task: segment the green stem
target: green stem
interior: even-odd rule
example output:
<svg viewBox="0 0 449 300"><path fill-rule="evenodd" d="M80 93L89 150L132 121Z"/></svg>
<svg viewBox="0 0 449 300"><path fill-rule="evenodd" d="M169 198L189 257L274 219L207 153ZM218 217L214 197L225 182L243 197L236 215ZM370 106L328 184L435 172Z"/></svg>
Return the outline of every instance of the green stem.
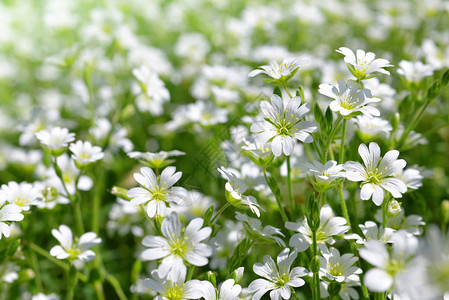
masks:
<svg viewBox="0 0 449 300"><path fill-rule="evenodd" d="M382 227L384 228L386 227L387 219L387 201L383 201L385 202L382 205Z"/></svg>
<svg viewBox="0 0 449 300"><path fill-rule="evenodd" d="M228 201L225 205L224 204L212 219L211 219L210 223L211 225L215 223L215 222L218 218L225 210L225 209L231 205L230 201L229 203Z"/></svg>
<svg viewBox="0 0 449 300"><path fill-rule="evenodd" d="M76 269L74 265L70 265L70 267L68 271L67 270L68 284L68 288L66 298L66 300L72 300L74 296L75 286L76 288L77 282L77 273Z"/></svg>
<svg viewBox="0 0 449 300"><path fill-rule="evenodd" d="M421 119L427 107L430 103L431 102L430 100L426 100L425 104L424 104L416 117L413 121L405 130L400 139L396 148L397 149L401 149L406 140L410 133L417 125Z"/></svg>
<svg viewBox="0 0 449 300"><path fill-rule="evenodd" d="M314 272L313 277L314 293L313 291L314 297L317 300L321 299L320 294L319 275L319 273L318 272ZM314 260L316 256L317 258L318 253L317 242L316 231L315 227L313 230L312 228L312 246Z"/></svg>
<svg viewBox="0 0 449 300"><path fill-rule="evenodd" d="M115 291L117 295L120 300L127 300L127 298L125 294L122 289L120 284L116 277L109 273L105 272L106 274L105 279L111 284Z"/></svg>
<svg viewBox="0 0 449 300"><path fill-rule="evenodd" d="M340 203L342 211L344 217L347 221L349 228L349 232L353 231L351 229L351 223L350 221L348 212L346 204L343 193L343 184L340 184L338 189L339 193Z"/></svg>
<svg viewBox="0 0 449 300"><path fill-rule="evenodd" d="M336 133L338 126L342 119L342 117L340 114L334 124L330 134L329 135L328 139L325 145L324 152L324 157L323 155L324 160L321 161L324 163L327 161L327 156L329 151L329 147Z"/></svg>
<svg viewBox="0 0 449 300"><path fill-rule="evenodd" d="M293 97L290 93L287 87L285 82L282 82L282 85L285 91L286 91L290 98L294 98Z"/></svg>
<svg viewBox="0 0 449 300"><path fill-rule="evenodd" d="M34 251L28 251L30 252L32 267L34 271L35 275L35 279L38 290L41 292L43 291L42 282L40 274L40 271L36 254Z"/></svg>
<svg viewBox="0 0 449 300"><path fill-rule="evenodd" d="M81 207L81 203L80 199L76 199L75 206L75 211L76 225L79 236L80 236L85 233L84 231L84 227L83 223Z"/></svg>
<svg viewBox="0 0 449 300"><path fill-rule="evenodd" d="M288 222L288 218L282 205L281 201L278 196L273 189L272 190L270 183L269 185L269 180L266 171L265 167L263 170L265 179L267 183L275 197L281 216L284 222Z"/></svg>
<svg viewBox="0 0 449 300"><path fill-rule="evenodd" d="M94 287L97 297L98 300L106 300L105 298L103 286L101 281L100 280L96 280L94 283Z"/></svg>
<svg viewBox="0 0 449 300"><path fill-rule="evenodd" d="M290 209L291 215L295 215L295 206L292 189L291 171L290 156L287 156L286 163L287 161L287 170L288 188L290 205Z"/></svg>
<svg viewBox="0 0 449 300"><path fill-rule="evenodd" d="M44 257L51 261L55 264L62 268L64 270L68 272L71 266L67 264L62 261L57 259L49 254L49 252L43 249L35 244L31 242L24 241L23 243L38 254L39 254ZM79 279L86 283L87 279L82 273L78 272Z"/></svg>
<svg viewBox="0 0 449 300"><path fill-rule="evenodd" d="M344 146L345 142L346 128L347 119L343 119L341 143L340 152L340 158L339 163L342 164L343 164L344 160L344 156L345 152Z"/></svg>
<svg viewBox="0 0 449 300"><path fill-rule="evenodd" d="M188 273L186 279L186 281L188 281L192 279L193 273L195 266L191 265L190 266L188 270Z"/></svg>

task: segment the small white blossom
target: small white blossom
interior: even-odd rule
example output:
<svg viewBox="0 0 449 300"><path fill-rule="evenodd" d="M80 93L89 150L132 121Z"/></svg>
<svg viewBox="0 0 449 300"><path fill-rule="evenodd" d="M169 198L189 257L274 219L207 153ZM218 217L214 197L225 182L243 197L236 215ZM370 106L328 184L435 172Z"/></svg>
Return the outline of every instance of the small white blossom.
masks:
<svg viewBox="0 0 449 300"><path fill-rule="evenodd" d="M433 75L433 72L434 68L430 65L423 64L423 63L419 61L413 62L403 60L399 62L399 67L400 67L397 71L397 73L405 77L406 80L410 82L418 82L423 79L422 78Z"/></svg>
<svg viewBox="0 0 449 300"><path fill-rule="evenodd" d="M267 255L263 257L264 264L256 263L253 267L253 271L258 275L265 279L257 279L250 283L248 287L248 293L255 293L252 297L253 300L259 300L266 292L270 291L270 297L272 300L285 299L290 299L291 295L290 287L296 288L304 285L305 281L299 277L305 277L308 273L306 269L302 267L295 267L290 271L291 265L297 256L297 252L293 251L291 254L289 248L285 248L277 257L277 263L274 262L271 256Z"/></svg>
<svg viewBox="0 0 449 300"><path fill-rule="evenodd" d="M27 211L30 209L30 205L37 205L39 201L40 195L39 190L31 184L25 182L19 183L12 181L7 184L2 184L0 191L0 205L2 205L5 201L9 203L15 204L22 210Z"/></svg>
<svg viewBox="0 0 449 300"><path fill-rule="evenodd" d="M371 198L378 207L383 203L385 196L384 190L390 193L395 198L401 198L403 193L407 192L407 187L403 181L394 177L394 174L400 173L407 163L402 159L397 159L399 155L399 151L395 150L391 150L386 153L382 159L380 155L381 151L377 143L371 142L368 147L364 144L360 144L358 151L364 163L364 166L357 162L351 161L345 163L344 167L346 171L346 178L351 181L362 182L360 196L361 200L367 200Z"/></svg>
<svg viewBox="0 0 449 300"><path fill-rule="evenodd" d="M186 267L185 262L195 266L203 266L208 264L208 257L212 255L211 247L201 241L208 239L212 231L211 227L206 227L202 228L204 221L202 218L196 218L191 221L186 228L182 228L178 215L173 212L162 221L161 229L163 237L150 235L145 237L141 243L148 248L142 252L141 257L144 260L150 260L163 259L158 269L158 274L163 277L167 277L172 280L186 275Z"/></svg>
<svg viewBox="0 0 449 300"><path fill-rule="evenodd" d="M285 243L279 236L285 237L281 230L277 228L270 225L263 227L262 222L258 219L249 217L245 214L239 213L241 212L236 212L236 219L242 223L245 229L248 236L257 241L261 241L267 243L272 243L274 240L279 246L285 247Z"/></svg>
<svg viewBox="0 0 449 300"><path fill-rule="evenodd" d="M355 118L355 123L357 126L362 139L364 140L368 139L372 139L376 137L380 136L384 138L388 138L392 129L393 129L388 121L378 117L374 117L370 118L365 115L360 115Z"/></svg>
<svg viewBox="0 0 449 300"><path fill-rule="evenodd" d="M143 281L144 286L153 291L155 291L159 294L153 299L158 300L173 300L196 299L200 299L203 294L203 285L201 281L197 280L190 280L185 283L185 274L181 274L175 278L170 278L166 276L161 276L161 272L157 270L153 270L151 273L153 279L148 278Z"/></svg>
<svg viewBox="0 0 449 300"><path fill-rule="evenodd" d="M359 279L358 274L362 274L362 270L353 264L359 259L352 254L345 254L341 256L339 250L331 246L330 253L323 253L323 256L320 256L320 276L326 276L330 281L335 280L340 283L346 281L358 281Z"/></svg>
<svg viewBox="0 0 449 300"><path fill-rule="evenodd" d="M139 86L137 90L138 95L136 99L136 104L138 109L143 112L147 112L147 111L156 116L162 115L163 110L163 104L170 100L170 95L163 81L159 79L158 75L156 73L145 66L143 66L137 69L133 69L132 73L136 78L139 82Z"/></svg>
<svg viewBox="0 0 449 300"><path fill-rule="evenodd" d="M403 271L406 267L408 261L415 253L418 247L418 239L405 231L399 231L392 237L393 247L390 255L384 243L372 240L366 243L364 248L360 249L359 252L360 256L375 267L375 268L368 270L364 277L366 287L371 291L380 293L388 290L394 286L395 280Z"/></svg>
<svg viewBox="0 0 449 300"><path fill-rule="evenodd" d="M357 244L361 244L361 245L365 244L368 240L374 240L379 241L383 243L391 243L391 239L396 230L387 227L383 228L379 228L375 222L370 221L366 221L364 225L360 224L359 225L364 237L363 239L359 234L353 233L344 236L345 239L355 239Z"/></svg>
<svg viewBox="0 0 449 300"><path fill-rule="evenodd" d="M314 160L312 164L308 163L304 163L304 167L307 171L307 174L310 182L314 185L316 189L321 191L325 191L333 187L338 180L345 177L345 173L343 169L343 165L338 165L337 162L332 160L327 162L323 165L323 164L319 162Z"/></svg>
<svg viewBox="0 0 449 300"><path fill-rule="evenodd" d="M217 291L214 286L208 281L202 281L203 285L203 298L206 300L233 300L238 299L241 292L242 288L239 284L235 284L234 279L228 279L221 284Z"/></svg>
<svg viewBox="0 0 449 300"><path fill-rule="evenodd" d="M71 156L77 166L81 168L99 160L103 159L104 155L101 148L97 146L94 146L88 141L83 142L79 140L75 143L70 144L69 149L73 153Z"/></svg>
<svg viewBox="0 0 449 300"><path fill-rule="evenodd" d="M77 238L74 239L71 229L65 225L60 225L58 230L52 228L52 235L59 241L61 245L54 246L50 251L50 254L58 259L68 259L72 261L76 259L86 262L93 260L95 258L95 254L92 250L88 249L101 243L101 238L97 237L97 234L93 232L88 232L82 235L79 239Z"/></svg>
<svg viewBox="0 0 449 300"><path fill-rule="evenodd" d="M128 197L132 198L131 203L135 205L147 204L147 214L151 219L157 215L164 216L166 215L167 205L171 202L179 203L185 196L186 190L181 187L172 187L182 176L182 172L177 172L175 167L170 166L164 169L159 177L156 177L156 175L151 168L145 167L141 168L139 173L134 173L134 179L142 186L133 188L128 191Z"/></svg>
<svg viewBox="0 0 449 300"><path fill-rule="evenodd" d="M389 61L381 58L375 59L375 54L371 52L364 53L366 52L358 48L355 54L351 49L345 47L340 47L337 51L345 56L344 60L352 74L359 80L375 77L374 73L380 73L390 75L390 73L382 68L388 67L392 67Z"/></svg>
<svg viewBox="0 0 449 300"><path fill-rule="evenodd" d="M259 209L263 210L257 202L256 198L252 196L243 195L247 189L246 184L236 176L235 172L229 169L227 169L222 166L222 167L218 169L223 178L227 180L227 183L225 184L225 188L232 198L233 199L227 199L234 205L238 207L242 207L244 208L249 207L253 213L260 217L260 213Z"/></svg>
<svg viewBox="0 0 449 300"><path fill-rule="evenodd" d="M307 143L312 143L313 137L309 134L317 131L318 127L314 122L306 121L301 121L310 110L310 104L305 104L301 105L301 97L296 97L290 98L286 100L282 100L279 96L274 94L271 98L271 104L267 101L262 101L260 105L262 113L251 126L251 132L255 134L256 142L261 143L271 142L272 151L275 156L280 156L283 152L286 156L291 154L297 140Z"/></svg>
<svg viewBox="0 0 449 300"><path fill-rule="evenodd" d="M0 240L2 236L3 235L8 238L11 234L11 230L10 225L4 222L9 222L13 221L17 222L23 220L24 216L21 214L22 210L20 207L15 204L8 204L3 206L0 210Z"/></svg>
<svg viewBox="0 0 449 300"><path fill-rule="evenodd" d="M330 206L326 204L321 207L320 214L320 223L316 233L317 243L323 253L328 253L329 251L327 248L326 243L332 244L336 242L332 237L335 235L339 235L348 231L350 227L346 225L347 222L345 218L339 217L335 217ZM301 252L307 250L313 242L312 232L307 222L306 218L301 222L296 223L292 222L287 222L284 226L288 229L298 232L290 238L289 245L295 248L296 251Z"/></svg>
<svg viewBox="0 0 449 300"><path fill-rule="evenodd" d="M250 72L248 76L253 77L260 74L265 74L274 79L274 81L280 81L284 82L291 78L295 74L299 67L305 66L310 63L310 59L305 57L300 57L296 58L287 58L283 60L281 64L275 61L271 61L269 66L262 66L257 69Z"/></svg>
<svg viewBox="0 0 449 300"><path fill-rule="evenodd" d="M162 168L170 164L175 161L170 157L175 157L185 155L185 152L180 151L176 150L165 152L167 151L161 151L156 153L148 152L141 152L135 151L127 153L129 157L135 159L139 159L143 163L148 166L152 168L158 168L156 169Z"/></svg>
<svg viewBox="0 0 449 300"><path fill-rule="evenodd" d="M422 179L424 178L421 174L420 170L416 168L410 167L401 172L394 175L397 178L401 179L406 185L409 190L415 190L422 186Z"/></svg>
<svg viewBox="0 0 449 300"><path fill-rule="evenodd" d="M69 143L75 140L75 134L69 132L67 128L55 127L50 130L41 130L35 134L40 143L42 144L45 149L55 156L58 156L65 152L67 147Z"/></svg>
<svg viewBox="0 0 449 300"><path fill-rule="evenodd" d="M380 116L380 113L378 109L367 104L379 102L381 98L372 97L371 91L365 89L359 90L358 84L353 81L344 82L346 81L342 79L338 79L337 85L325 84L319 84L319 93L331 98L334 99L329 106L331 110L340 114L344 117L349 117L354 113L361 113L369 117Z"/></svg>

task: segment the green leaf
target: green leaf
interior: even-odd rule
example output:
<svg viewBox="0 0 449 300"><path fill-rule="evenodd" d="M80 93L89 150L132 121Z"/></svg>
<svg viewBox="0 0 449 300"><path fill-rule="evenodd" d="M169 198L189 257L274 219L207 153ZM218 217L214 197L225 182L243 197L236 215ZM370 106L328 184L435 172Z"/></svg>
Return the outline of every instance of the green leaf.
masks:
<svg viewBox="0 0 449 300"><path fill-rule="evenodd" d="M316 102L313 107L313 111L315 119L321 126L324 119L324 116L318 104Z"/></svg>
<svg viewBox="0 0 449 300"><path fill-rule="evenodd" d="M273 94L275 94L282 98L282 93L279 87L277 85L274 89Z"/></svg>
<svg viewBox="0 0 449 300"><path fill-rule="evenodd" d="M203 217L204 221L204 226L210 225L209 224L213 214L214 208L214 207L212 204L206 211Z"/></svg>
<svg viewBox="0 0 449 300"><path fill-rule="evenodd" d="M329 133L331 131L333 124L333 115L332 110L328 107L325 112L326 129Z"/></svg>
<svg viewBox="0 0 449 300"><path fill-rule="evenodd" d="M251 240L247 238L245 238L237 245L231 258L228 263L228 274L242 265L244 259L245 259L252 244Z"/></svg>

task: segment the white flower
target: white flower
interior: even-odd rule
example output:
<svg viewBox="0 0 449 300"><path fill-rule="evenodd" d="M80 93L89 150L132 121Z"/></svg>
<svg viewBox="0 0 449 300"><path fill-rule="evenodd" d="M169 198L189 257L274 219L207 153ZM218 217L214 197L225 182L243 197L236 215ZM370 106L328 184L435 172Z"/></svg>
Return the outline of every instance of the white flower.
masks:
<svg viewBox="0 0 449 300"><path fill-rule="evenodd" d="M236 219L242 222L247 234L253 239L257 241L261 241L267 243L275 241L279 246L285 247L285 242L279 237L275 235L285 236L279 229L269 225L262 227L262 222L258 219L249 217L245 214L239 213L241 212L236 212Z"/></svg>
<svg viewBox="0 0 449 300"><path fill-rule="evenodd" d="M262 209L255 198L256 197L243 195L247 188L246 184L236 176L236 174L230 170L225 168L223 166L218 169L223 178L227 180L227 183L225 184L225 188L232 198L233 199L227 199L234 205L238 207L242 207L244 208L249 207L253 213L260 217L260 213L259 209Z"/></svg>
<svg viewBox="0 0 449 300"><path fill-rule="evenodd" d="M147 204L147 213L150 218L152 218L157 215L164 216L166 215L167 204L171 202L180 202L184 197L186 193L185 189L181 187L172 187L182 176L182 172L177 172L175 167L170 166L164 169L159 177L156 176L152 169L145 167L141 168L139 173L134 173L134 179L142 186L133 188L128 191L128 196L132 198L131 203L135 205L139 205L145 203Z"/></svg>
<svg viewBox="0 0 449 300"><path fill-rule="evenodd" d="M371 139L376 137L381 136L385 138L388 138L392 129L392 127L388 121L378 117L374 117L370 118L365 115L360 115L356 117L355 122L359 130L362 139Z"/></svg>
<svg viewBox="0 0 449 300"><path fill-rule="evenodd" d="M371 52L364 53L366 52L358 48L355 54L351 49L345 47L340 47L337 51L345 56L344 60L352 74L359 80L375 77L372 73L380 73L390 75L390 73L382 68L388 67L392 67L389 61L381 58L375 59L375 54Z"/></svg>
<svg viewBox="0 0 449 300"><path fill-rule="evenodd" d="M151 113L156 116L162 115L163 109L163 104L170 100L170 95L163 81L159 79L158 75L156 73L145 66L142 66L138 69L133 69L132 73L136 78L139 82L138 95L136 100L136 104L139 111L145 112L147 111Z"/></svg>
<svg viewBox="0 0 449 300"><path fill-rule="evenodd" d="M280 156L283 152L286 156L291 154L297 140L307 143L310 143L314 140L310 133L317 131L318 127L315 123L308 121L301 121L310 110L310 104L305 104L301 105L301 97L294 97L283 101L278 95L274 94L271 98L271 104L267 101L262 101L260 105L262 113L251 127L251 132L255 134L255 138L258 143L264 143L271 142L272 149L274 156Z"/></svg>
<svg viewBox="0 0 449 300"><path fill-rule="evenodd" d="M358 281L359 279L358 274L362 274L362 270L353 264L359 259L352 254L345 254L341 256L339 251L336 248L332 247L330 249L330 253L323 253L323 256L320 256L320 276L326 276L330 281L335 280L340 283L344 281Z"/></svg>
<svg viewBox="0 0 449 300"><path fill-rule="evenodd" d="M31 300L60 300L60 297L53 293L48 295L41 293L35 294L37 295L32 296Z"/></svg>
<svg viewBox="0 0 449 300"><path fill-rule="evenodd" d="M228 279L222 283L217 293L214 286L208 281L202 281L203 285L203 298L206 300L233 300L237 299L241 292L242 288L239 284L235 284L234 279Z"/></svg>
<svg viewBox="0 0 449 300"><path fill-rule="evenodd" d="M162 221L161 230L164 237L156 236L147 236L143 239L142 244L150 248L143 251L141 255L143 260L154 260L163 258L158 270L158 274L164 278L168 273L169 279L177 278L182 275L185 276L186 270L185 261L194 266L205 266L208 262L208 258L212 253L211 248L206 244L201 242L209 237L212 231L210 227L201 228L204 222L203 218L196 218L192 220L186 228L182 228L177 214L173 212Z"/></svg>
<svg viewBox="0 0 449 300"><path fill-rule="evenodd" d="M255 293L252 297L253 300L259 300L266 292L270 291L270 297L272 300L284 298L282 299L290 299L291 295L290 287L296 288L304 285L305 281L299 277L307 276L308 273L306 269L302 267L295 267L290 271L291 265L297 256L297 252L294 251L290 254L290 249L286 248L277 256L277 265L269 255L264 256L264 264L256 263L253 267L253 271L258 275L266 279L257 279L250 283L248 290L249 293Z"/></svg>
<svg viewBox="0 0 449 300"><path fill-rule="evenodd" d="M422 78L433 75L433 72L434 68L430 65L423 64L423 63L419 61L413 62L403 60L399 62L399 67L400 67L397 71L397 73L404 76L408 82L419 82Z"/></svg>
<svg viewBox="0 0 449 300"><path fill-rule="evenodd" d="M281 64L280 64L275 61L271 61L269 66L262 66L257 69L250 72L248 76L253 77L259 74L265 74L269 76L275 80L273 81L281 81L285 82L289 79L295 74L299 67L305 66L310 63L310 59L305 57L300 57L296 58L287 58L283 60Z"/></svg>
<svg viewBox="0 0 449 300"><path fill-rule="evenodd" d="M41 130L35 134L37 138L47 151L49 151L53 156L58 156L64 153L69 143L75 140L75 134L69 132L67 128L54 127L50 130Z"/></svg>
<svg viewBox="0 0 449 300"><path fill-rule="evenodd" d="M406 184L407 188L411 190L415 190L422 186L422 179L424 178L421 174L420 170L410 167L396 174L394 174L395 177L400 179Z"/></svg>
<svg viewBox="0 0 449 300"><path fill-rule="evenodd" d="M332 245L335 241L332 236L341 234L346 232L350 229L346 224L347 222L345 218L339 217L334 217L333 212L330 206L326 204L321 207L320 214L320 223L316 235L318 246L324 254L329 252L325 243ZM295 247L295 251L301 252L307 250L313 242L312 237L312 232L307 222L306 218L301 222L296 223L290 222L286 222L285 227L298 233L292 236L289 242L290 247Z"/></svg>
<svg viewBox="0 0 449 300"><path fill-rule="evenodd" d="M395 150L391 150L386 153L382 159L380 156L380 148L376 143L371 142L368 147L364 144L360 144L358 151L365 165L364 166L357 162L350 161L345 163L344 167L346 171L346 178L351 181L362 182L360 196L362 200L367 200L372 197L374 203L379 206L383 203L385 196L384 190L389 191L394 198L401 198L403 193L407 192L407 187L403 181L394 177L394 174L400 173L407 163L402 159L397 159L399 155L399 151Z"/></svg>
<svg viewBox="0 0 449 300"><path fill-rule="evenodd" d="M377 241L368 241L365 245L365 247L359 250L359 255L369 263L375 266L375 268L369 270L365 275L365 284L369 290L380 293L389 290L394 285L395 279L406 268L407 262L416 252L418 245L418 239L404 231L399 231L392 237L393 244L393 248L390 255L384 243Z"/></svg>
<svg viewBox="0 0 449 300"><path fill-rule="evenodd" d="M381 98L372 97L371 91L365 89L359 90L357 82L351 81L346 82L342 79L338 79L337 85L325 84L319 84L319 93L331 98L334 99L329 106L331 110L340 114L344 117L350 117L351 114L359 112L369 117L380 116L380 113L378 109L367 104L379 102Z"/></svg>
<svg viewBox="0 0 449 300"><path fill-rule="evenodd" d="M4 222L16 221L14 222L22 221L24 217L21 213L23 211L20 207L15 204L7 204L0 209L0 240L3 234L5 237L9 237L11 235L11 231L10 227L11 226Z"/></svg>
<svg viewBox="0 0 449 300"><path fill-rule="evenodd" d="M157 270L153 270L151 274L154 279L148 278L144 280L144 286L152 290L157 292L159 294L153 299L158 300L172 300L195 299L200 299L203 294L203 285L201 281L197 280L190 280L185 283L185 274L181 274L175 278L170 278L165 276L161 276L161 272Z"/></svg>
<svg viewBox="0 0 449 300"><path fill-rule="evenodd" d="M325 163L324 165L314 159L313 164L308 163L304 163L304 167L307 171L307 174L310 181L318 190L325 191L329 189L335 185L335 180L345 177L345 173L343 169L343 165L337 165L337 162L332 160Z"/></svg>
<svg viewBox="0 0 449 300"><path fill-rule="evenodd" d="M39 190L31 184L24 182L19 184L11 180L7 185L3 184L0 190L0 206L6 201L10 203L15 204L22 210L27 211L30 209L30 205L37 205L39 200L40 196Z"/></svg>
<svg viewBox="0 0 449 300"><path fill-rule="evenodd" d="M101 243L101 238L97 237L97 234L93 232L88 232L82 235L79 239L75 237L75 241L71 230L68 226L64 225L59 225L59 231L55 229L52 229L52 235L59 241L61 245L54 246L50 251L50 254L58 259L68 259L71 261L78 259L87 262L93 260L95 257L95 253L91 250L88 249Z"/></svg>
<svg viewBox="0 0 449 300"><path fill-rule="evenodd" d="M391 239L396 230L387 227L379 229L376 223L371 221L366 221L364 225L358 224L363 234L364 238L359 235L355 233L345 235L344 239L355 239L357 244L361 244L361 245L365 244L368 240L374 240L379 241L383 243L391 243Z"/></svg>
<svg viewBox="0 0 449 300"><path fill-rule="evenodd" d="M101 148L97 146L94 146L88 141L83 142L79 140L75 143L70 144L69 149L73 153L71 157L75 162L78 167L83 167L89 164L97 161L103 159L104 155Z"/></svg>
<svg viewBox="0 0 449 300"><path fill-rule="evenodd" d="M131 158L140 160L145 164L152 168L156 168L158 169L166 166L175 161L169 158L174 157L185 155L185 152L180 151L176 150L165 152L167 151L161 151L156 153L148 152L139 152L137 151L129 152L128 155Z"/></svg>

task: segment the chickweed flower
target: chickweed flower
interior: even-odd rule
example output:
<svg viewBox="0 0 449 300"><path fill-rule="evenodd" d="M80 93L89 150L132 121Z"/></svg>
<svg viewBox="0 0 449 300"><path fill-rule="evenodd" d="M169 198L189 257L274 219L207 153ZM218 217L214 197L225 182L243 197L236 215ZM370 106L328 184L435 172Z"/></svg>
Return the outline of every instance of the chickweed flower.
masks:
<svg viewBox="0 0 449 300"><path fill-rule="evenodd" d="M317 131L318 127L314 122L306 121L301 121L310 110L310 104L305 104L301 105L301 97L295 97L284 100L275 94L271 98L271 104L267 101L262 101L260 105L262 112L256 121L251 127L251 132L255 134L255 138L258 143L264 143L271 142L272 151L275 156L279 156L283 153L288 156L292 153L294 147L297 140L307 143L312 143L313 137L309 134Z"/></svg>
<svg viewBox="0 0 449 300"><path fill-rule="evenodd" d="M215 289L215 287L208 281L202 281L203 285L203 298L206 300L233 300L237 299L241 292L242 288L239 284L235 284L235 279L228 279L222 283L219 289Z"/></svg>
<svg viewBox="0 0 449 300"><path fill-rule="evenodd" d="M212 248L201 241L208 239L212 231L211 227L202 227L205 221L201 218L196 218L191 221L187 227L182 228L178 215L173 212L163 220L161 226L161 230L164 237L150 235L145 237L141 243L148 248L142 252L141 257L144 260L154 260L163 258L158 270L158 275L165 278L168 273L168 279L172 280L182 277L186 275L186 269L185 262L195 266L205 266L208 262L208 257L212 255Z"/></svg>
<svg viewBox="0 0 449 300"><path fill-rule="evenodd" d="M239 208L250 208L253 213L260 217L260 213L259 209L263 210L257 202L257 200L252 196L243 195L247 189L247 187L245 183L237 177L235 173L230 170L223 167L218 169L223 178L224 178L228 181L225 185L227 200L233 205Z"/></svg>
<svg viewBox="0 0 449 300"><path fill-rule="evenodd" d="M139 152L137 151L129 152L128 155L130 158L137 159L143 164L151 168L160 169L165 167L173 163L175 161L170 157L175 157L185 155L185 152L180 151L176 150L165 152L167 151L161 151L156 153L148 152Z"/></svg>
<svg viewBox="0 0 449 300"><path fill-rule="evenodd" d="M323 164L319 162L314 160L312 164L308 163L304 163L304 167L307 171L307 175L310 182L318 191L323 192L327 191L333 187L341 181L340 179L345 178L345 173L343 169L343 165L337 165L337 162L332 160L327 162L323 165Z"/></svg>
<svg viewBox="0 0 449 300"><path fill-rule="evenodd" d="M402 159L397 159L399 155L399 151L395 150L391 150L386 153L383 158L380 156L381 152L377 143L371 142L368 147L364 144L360 144L358 151L363 161L365 166L357 162L351 161L345 163L344 167L346 171L346 178L351 181L362 182L360 196L361 200L368 200L371 198L378 207L383 203L385 196L384 190L390 193L395 198L401 198L403 193L407 192L407 187L403 181L395 177L394 174L400 173L407 163Z"/></svg>
<svg viewBox="0 0 449 300"><path fill-rule="evenodd" d="M21 213L22 209L18 206L15 204L8 204L3 206L0 210L0 238L1 240L3 234L7 238L11 235L11 231L10 227L9 222L13 221L17 222L18 221L22 221L24 217Z"/></svg>
<svg viewBox="0 0 449 300"><path fill-rule="evenodd" d="M250 72L248 76L253 77L260 74L266 74L273 79L264 79L265 81L273 83L284 83L294 76L294 75L300 67L308 65L310 63L310 59L305 57L299 57L297 58L287 58L283 60L280 64L275 61L271 61L270 65L258 67L261 69L257 69Z"/></svg>
<svg viewBox="0 0 449 300"><path fill-rule="evenodd" d="M152 169L145 167L141 168L139 173L134 173L134 178L140 185L140 187L136 187L129 190L127 195L131 198L131 203L135 205L147 204L147 208L146 212L151 219L157 215L162 216L166 215L167 206L171 202L180 202L184 197L186 193L185 189L181 187L172 187L182 176L182 172L177 172L175 167L170 166L163 170L160 176L156 176Z"/></svg>
<svg viewBox="0 0 449 300"><path fill-rule="evenodd" d="M305 277L308 273L306 269L302 267L295 267L290 271L291 265L297 256L297 252L293 251L291 254L289 248L285 248L277 257L277 263L274 262L271 256L267 255L263 257L264 264L256 263L253 267L253 271L258 275L265 279L255 279L248 287L248 293L255 293L252 297L253 300L259 300L266 292L270 291L270 298L273 300L282 299L290 299L291 295L291 287L294 288L300 287L304 285L305 281L299 277Z"/></svg>
<svg viewBox="0 0 449 300"><path fill-rule="evenodd" d="M365 247L359 250L360 256L375 267L375 268L369 270L365 275L365 284L370 291L381 293L387 291L394 285L395 279L404 269L407 265L408 260L415 254L418 246L418 239L405 231L399 231L392 237L393 244L393 248L390 254L384 244L378 241L368 241L365 245Z"/></svg>
<svg viewBox="0 0 449 300"><path fill-rule="evenodd" d="M25 182L19 183L12 181L7 184L8 185L2 184L0 191L0 206L6 201L9 203L15 204L22 210L27 211L30 209L30 205L37 205L39 201L40 195L39 190L31 184Z"/></svg>
<svg viewBox="0 0 449 300"><path fill-rule="evenodd" d="M77 166L77 167L81 169L99 160L103 159L104 155L101 148L97 146L93 146L88 140L84 142L79 140L75 143L70 144L69 148L72 153L72 158Z"/></svg>
<svg viewBox="0 0 449 300"><path fill-rule="evenodd" d="M425 77L433 75L433 72L434 68L430 65L423 64L423 63L419 61L413 62L403 60L399 62L399 67L400 67L397 71L397 73L405 77L406 80L411 83L420 81Z"/></svg>
<svg viewBox="0 0 449 300"><path fill-rule="evenodd" d="M388 67L392 67L389 61L381 58L375 59L375 54L371 52L364 53L366 52L358 48L355 54L351 49L346 47L340 47L337 51L345 56L344 60L349 70L359 81L362 80L371 78L377 76L372 73L380 73L389 75L391 73L382 68Z"/></svg>
<svg viewBox="0 0 449 300"><path fill-rule="evenodd" d="M185 274L180 274L179 277L174 278L170 278L166 276L161 276L159 271L154 269L151 273L153 279L148 278L144 280L144 286L158 293L158 295L155 299L173 300L194 299L200 299L203 295L203 284L198 280L190 280L185 283Z"/></svg>
<svg viewBox="0 0 449 300"><path fill-rule="evenodd" d="M133 74L139 82L138 95L136 99L136 104L139 111L145 112L147 111L156 116L162 115L163 111L163 104L170 100L170 94L165 86L164 82L160 79L156 73L145 66L140 67L132 70Z"/></svg>
<svg viewBox="0 0 449 300"><path fill-rule="evenodd" d="M95 253L91 250L88 249L101 243L102 239L98 237L96 233L90 232L83 234L79 239L77 238L74 239L71 229L65 225L60 225L59 230L53 229L51 234L59 241L61 245L54 246L50 251L50 254L58 259L67 259L71 261L78 259L85 262L92 261L95 257Z"/></svg>
<svg viewBox="0 0 449 300"><path fill-rule="evenodd" d="M355 122L358 128L358 132L360 137L363 141L369 141L374 139L378 137L388 138L393 128L387 120L382 119L378 117L373 117L371 118L365 115L360 115L356 117Z"/></svg>
<svg viewBox="0 0 449 300"><path fill-rule="evenodd" d="M366 221L365 224L358 224L363 234L364 238L357 234L353 233L345 235L344 239L355 239L357 244L363 245L370 240L375 240L384 243L391 243L391 238L396 230L387 227L383 228L379 228L375 222L370 221Z"/></svg>
<svg viewBox="0 0 449 300"><path fill-rule="evenodd" d="M236 219L242 223L248 236L257 241L268 243L276 242L279 246L285 247L285 243L279 236L285 237L281 230L277 228L270 225L263 227L262 222L258 219L249 217L245 214L239 213L241 212L236 212Z"/></svg>
<svg viewBox="0 0 449 300"><path fill-rule="evenodd" d="M331 110L338 113L345 118L350 118L358 114L362 114L371 118L374 116L380 116L380 113L378 109L367 104L379 102L381 98L372 97L371 91L366 89L359 90L358 84L353 81L346 82L342 79L338 79L337 85L325 84L319 84L319 93L331 98L334 99L329 106Z"/></svg>
<svg viewBox="0 0 449 300"><path fill-rule="evenodd" d="M353 264L359 259L352 254L345 254L341 256L339 250L331 246L330 253L323 253L323 256L320 256L320 261L321 265L320 272L320 276L326 276L327 279L331 281L334 280L338 282L349 281L358 281L359 279L358 274L362 274L362 270Z"/></svg>
<svg viewBox="0 0 449 300"><path fill-rule="evenodd" d="M54 156L58 156L64 153L67 149L69 143L75 140L75 134L69 132L67 128L55 127L50 130L45 129L35 133L36 137L42 145L45 150Z"/></svg>
<svg viewBox="0 0 449 300"><path fill-rule="evenodd" d="M341 217L334 217L333 212L330 206L326 204L321 207L320 214L320 223L316 233L316 238L318 246L324 254L330 252L327 248L326 243L332 244L335 243L333 236L343 234L349 230L349 226L346 225L347 222L345 218ZM284 226L288 229L298 232L298 233L292 236L289 242L290 247L295 247L295 251L301 252L307 250L313 242L313 235L306 218L301 222L296 223L292 222L287 222Z"/></svg>

